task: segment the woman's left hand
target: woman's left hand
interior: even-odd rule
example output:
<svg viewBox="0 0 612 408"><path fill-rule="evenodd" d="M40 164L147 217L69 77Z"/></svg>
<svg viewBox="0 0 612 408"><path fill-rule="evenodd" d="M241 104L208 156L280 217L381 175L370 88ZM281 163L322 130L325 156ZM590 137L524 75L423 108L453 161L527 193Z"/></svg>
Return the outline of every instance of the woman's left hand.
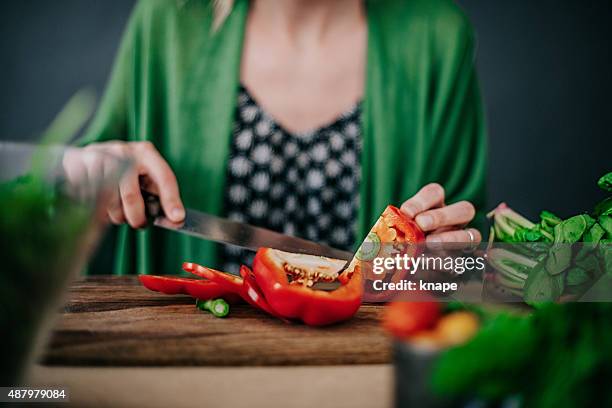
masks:
<svg viewBox="0 0 612 408"><path fill-rule="evenodd" d="M404 202L401 207L402 212L413 218L425 233L427 242L432 243L439 243L443 242L456 243L468 242L475 246L481 242L482 237L478 230L471 228L465 229L464 226L471 222L475 215L475 208L469 201L462 201L445 206L445 192L443 187L435 182L425 186L411 198Z"/></svg>

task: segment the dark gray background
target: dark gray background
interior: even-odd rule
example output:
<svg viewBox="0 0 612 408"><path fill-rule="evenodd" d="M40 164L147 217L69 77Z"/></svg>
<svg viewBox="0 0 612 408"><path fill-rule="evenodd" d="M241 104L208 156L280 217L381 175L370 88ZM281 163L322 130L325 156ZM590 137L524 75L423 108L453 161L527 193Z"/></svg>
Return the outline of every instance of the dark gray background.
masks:
<svg viewBox="0 0 612 408"><path fill-rule="evenodd" d="M612 138L608 125L612 104L609 98L612 93L612 61L610 52L612 1L461 0L461 4L473 21L479 37L479 66L490 131L489 208L502 200L533 218L543 207L558 212L563 216L590 209L601 196L595 185L596 178L612 168ZM0 19L0 139L34 139L75 91L83 86L92 85L102 92L121 33L133 4L133 0L67 0L45 1L20 0L4 4Z"/></svg>

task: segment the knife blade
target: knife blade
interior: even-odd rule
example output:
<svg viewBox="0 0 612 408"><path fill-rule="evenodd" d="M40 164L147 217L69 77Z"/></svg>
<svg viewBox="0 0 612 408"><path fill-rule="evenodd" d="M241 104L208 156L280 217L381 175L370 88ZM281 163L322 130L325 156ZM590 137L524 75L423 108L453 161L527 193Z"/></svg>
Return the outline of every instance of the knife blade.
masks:
<svg viewBox="0 0 612 408"><path fill-rule="evenodd" d="M174 222L165 217L158 196L142 190L148 217L154 226L196 237L204 240L233 245L250 250L255 251L262 247L267 247L289 252L321 256L349 261L353 257L353 253L304 239L284 234L264 228L242 223L190 209L185 210L186 215L184 221L179 223Z"/></svg>

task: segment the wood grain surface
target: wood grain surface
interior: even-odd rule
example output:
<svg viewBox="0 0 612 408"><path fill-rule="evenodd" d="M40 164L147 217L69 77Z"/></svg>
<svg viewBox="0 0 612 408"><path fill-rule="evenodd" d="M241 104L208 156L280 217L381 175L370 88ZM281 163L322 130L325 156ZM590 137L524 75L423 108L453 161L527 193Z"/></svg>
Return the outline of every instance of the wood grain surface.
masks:
<svg viewBox="0 0 612 408"><path fill-rule="evenodd" d="M323 328L314 328L295 323L285 323L244 305L234 305L228 318L220 319L196 309L191 298L183 296L170 296L151 292L140 286L135 277L89 277L76 282L71 286L66 306L56 325L42 362L51 365L150 366L238 366L376 364L390 362L390 341L382 331L379 322L382 306L364 305L353 319L345 323Z"/></svg>

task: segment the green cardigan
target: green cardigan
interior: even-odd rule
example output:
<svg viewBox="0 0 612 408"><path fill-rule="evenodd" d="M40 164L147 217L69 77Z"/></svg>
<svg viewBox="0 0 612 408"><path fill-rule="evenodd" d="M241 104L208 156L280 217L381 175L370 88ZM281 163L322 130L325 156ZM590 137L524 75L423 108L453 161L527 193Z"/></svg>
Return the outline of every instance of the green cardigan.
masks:
<svg viewBox="0 0 612 408"><path fill-rule="evenodd" d="M470 200L481 210L484 203L486 140L482 108L474 65L474 35L468 20L451 0L373 0L367 2L368 38L366 79L362 121L363 131L362 175L357 236L363 236L387 204L399 204L428 182L440 182L447 190L447 201ZM100 109L81 143L119 139L131 141L146 140L152 141L176 172L185 206L216 214L222 214L226 166L239 80L239 71L248 1L239 0L227 20L217 32L211 31L212 15L211 1L202 0L141 0L130 18ZM116 242L114 273L178 273L182 262L187 260L215 266L217 245L157 229L134 231L123 225Z"/></svg>

